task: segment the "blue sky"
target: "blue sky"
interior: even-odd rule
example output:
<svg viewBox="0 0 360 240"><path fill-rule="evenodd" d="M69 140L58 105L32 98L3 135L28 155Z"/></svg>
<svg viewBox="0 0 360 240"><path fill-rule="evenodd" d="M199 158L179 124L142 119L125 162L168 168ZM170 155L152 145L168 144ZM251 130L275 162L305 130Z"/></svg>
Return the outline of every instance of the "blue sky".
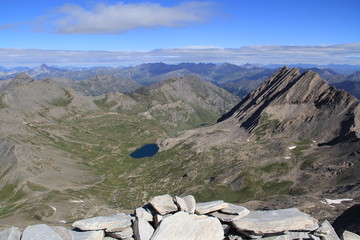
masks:
<svg viewBox="0 0 360 240"><path fill-rule="evenodd" d="M0 6L0 65L35 65L41 62L57 65L95 65L97 61L106 65L122 65L153 61L176 62L185 60L197 62L216 62L227 61L239 64L248 62L257 63L293 63L297 62L325 64L334 63L360 64L360 0L259 0L197 1L165 0L161 1L69 0L3 0Z"/></svg>

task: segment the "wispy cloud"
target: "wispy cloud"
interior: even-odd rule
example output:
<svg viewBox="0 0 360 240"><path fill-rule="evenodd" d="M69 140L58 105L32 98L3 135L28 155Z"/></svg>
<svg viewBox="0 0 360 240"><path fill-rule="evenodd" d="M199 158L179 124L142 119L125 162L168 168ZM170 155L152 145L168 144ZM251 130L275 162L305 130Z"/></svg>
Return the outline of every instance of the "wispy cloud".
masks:
<svg viewBox="0 0 360 240"><path fill-rule="evenodd" d="M65 34L121 34L131 30L142 28L154 28L161 27L176 28L185 27L191 24L198 23L203 23L207 21L211 18L214 6L214 2L209 1L205 2L193 1L170 7L164 6L154 3L150 3L126 4L121 2L111 5L106 5L102 3L97 4L91 8L87 9L79 5L73 4L67 4L59 8L52 13L41 17L38 22L37 29Z"/></svg>
<svg viewBox="0 0 360 240"><path fill-rule="evenodd" d="M254 63L267 64L295 64L299 63L314 64L352 64L356 65L360 64L360 43L353 43L349 44L312 46L250 46L239 48L224 48L216 47L196 46L168 49L158 49L149 51L133 52L88 51L71 51L49 50L25 49L0 49L0 66L34 66L44 63L61 66L67 65L78 66L121 65L126 65L157 62L173 63L186 62L211 62L215 63L228 62L236 64Z"/></svg>

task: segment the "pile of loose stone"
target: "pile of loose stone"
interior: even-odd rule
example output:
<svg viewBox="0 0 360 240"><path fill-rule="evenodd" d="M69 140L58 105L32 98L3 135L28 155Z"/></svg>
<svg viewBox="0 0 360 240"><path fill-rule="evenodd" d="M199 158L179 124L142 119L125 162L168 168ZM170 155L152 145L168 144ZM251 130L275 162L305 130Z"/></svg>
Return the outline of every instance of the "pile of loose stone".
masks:
<svg viewBox="0 0 360 240"><path fill-rule="evenodd" d="M111 216L102 216L76 221L72 225L75 229L69 230L63 227L41 224L26 227L21 234L18 228L13 227L0 232L0 240L102 240L118 239L129 240L218 240L227 239L231 240L250 239L284 240L291 239L314 239L328 240L339 239L329 222L325 220L319 228L317 220L295 208L266 211L250 211L244 207L219 201L215 201L197 204L193 196L175 197L168 195L163 195L152 198L149 204L136 209L132 215L127 215L122 213ZM360 239L359 235L349 232L345 232L341 239Z"/></svg>

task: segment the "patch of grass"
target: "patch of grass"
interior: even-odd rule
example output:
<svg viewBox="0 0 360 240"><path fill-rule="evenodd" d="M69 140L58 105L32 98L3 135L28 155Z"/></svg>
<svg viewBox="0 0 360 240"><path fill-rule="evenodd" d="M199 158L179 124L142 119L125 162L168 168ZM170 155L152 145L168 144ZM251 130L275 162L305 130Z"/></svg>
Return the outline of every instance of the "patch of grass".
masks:
<svg viewBox="0 0 360 240"><path fill-rule="evenodd" d="M293 182L289 181L280 181L275 180L268 182L264 183L261 187L264 192L264 196L271 196L281 194L289 194L290 190L289 190L290 188L293 184Z"/></svg>
<svg viewBox="0 0 360 240"><path fill-rule="evenodd" d="M271 120L271 115L267 113L263 112L261 116L259 122L258 126L255 131L255 133L257 136L257 141L261 140L261 137L265 136L270 128L271 129L272 129L276 127L280 123L279 120L275 119L276 120Z"/></svg>
<svg viewBox="0 0 360 240"><path fill-rule="evenodd" d="M275 162L277 163L272 163L264 166L260 168L260 171L267 173L271 173L272 175L279 176L285 174L289 172L290 168L289 164L285 162Z"/></svg>

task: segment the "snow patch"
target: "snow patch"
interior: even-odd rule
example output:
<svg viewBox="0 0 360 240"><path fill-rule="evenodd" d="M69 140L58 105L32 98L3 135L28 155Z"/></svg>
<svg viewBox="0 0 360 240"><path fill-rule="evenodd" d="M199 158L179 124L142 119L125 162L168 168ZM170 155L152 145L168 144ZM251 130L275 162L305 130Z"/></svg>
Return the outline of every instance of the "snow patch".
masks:
<svg viewBox="0 0 360 240"><path fill-rule="evenodd" d="M291 159L291 157L285 157L285 159Z"/></svg>
<svg viewBox="0 0 360 240"><path fill-rule="evenodd" d="M321 201L321 203L330 205L333 204L340 204L344 201L352 201L354 200L349 198L339 199L326 199L326 197L324 201Z"/></svg>
<svg viewBox="0 0 360 240"><path fill-rule="evenodd" d="M296 148L298 146L293 145L295 146L291 146L287 148L290 150L292 150Z"/></svg>
<svg viewBox="0 0 360 240"><path fill-rule="evenodd" d="M85 201L81 200L69 200L69 202L74 203L82 203Z"/></svg>

